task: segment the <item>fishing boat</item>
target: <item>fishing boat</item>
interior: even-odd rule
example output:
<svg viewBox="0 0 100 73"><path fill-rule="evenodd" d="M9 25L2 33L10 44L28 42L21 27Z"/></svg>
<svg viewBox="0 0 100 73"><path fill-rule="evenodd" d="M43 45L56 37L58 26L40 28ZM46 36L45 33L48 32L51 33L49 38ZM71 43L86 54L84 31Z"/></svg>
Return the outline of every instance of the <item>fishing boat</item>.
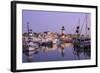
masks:
<svg viewBox="0 0 100 73"><path fill-rule="evenodd" d="M39 48L39 47L38 43L34 42L33 39L32 29L29 28L29 25L27 25L27 27L28 33L27 31L27 36L24 37L23 42L23 52L27 55L29 56L38 52Z"/></svg>

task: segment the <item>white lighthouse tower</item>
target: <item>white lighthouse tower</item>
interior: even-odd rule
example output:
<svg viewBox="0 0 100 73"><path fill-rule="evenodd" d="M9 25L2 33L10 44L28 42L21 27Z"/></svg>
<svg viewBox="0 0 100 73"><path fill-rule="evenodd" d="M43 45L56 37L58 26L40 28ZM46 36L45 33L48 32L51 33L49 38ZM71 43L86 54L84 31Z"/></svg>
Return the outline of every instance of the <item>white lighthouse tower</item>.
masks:
<svg viewBox="0 0 100 73"><path fill-rule="evenodd" d="M62 36L65 35L65 27L63 25L61 28L61 34Z"/></svg>

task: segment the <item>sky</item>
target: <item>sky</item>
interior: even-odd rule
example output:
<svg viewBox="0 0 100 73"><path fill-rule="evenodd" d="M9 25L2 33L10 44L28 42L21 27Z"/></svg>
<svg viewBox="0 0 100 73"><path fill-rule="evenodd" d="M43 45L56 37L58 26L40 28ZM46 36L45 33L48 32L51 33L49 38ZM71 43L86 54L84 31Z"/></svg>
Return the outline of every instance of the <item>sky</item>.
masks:
<svg viewBox="0 0 100 73"><path fill-rule="evenodd" d="M65 33L68 34L74 34L76 30L77 25L78 26L82 27L83 25L84 29L83 27L82 33L85 34L85 28L87 23L87 25L90 29L91 21L91 15L90 13L86 13L72 12L63 12L47 11L31 10L23 10L22 13L22 31L23 33L27 32L27 23L29 23L29 27L34 31L32 32L38 32L36 33L48 31L54 32L58 32L59 33L62 26L66 27L65 28Z"/></svg>

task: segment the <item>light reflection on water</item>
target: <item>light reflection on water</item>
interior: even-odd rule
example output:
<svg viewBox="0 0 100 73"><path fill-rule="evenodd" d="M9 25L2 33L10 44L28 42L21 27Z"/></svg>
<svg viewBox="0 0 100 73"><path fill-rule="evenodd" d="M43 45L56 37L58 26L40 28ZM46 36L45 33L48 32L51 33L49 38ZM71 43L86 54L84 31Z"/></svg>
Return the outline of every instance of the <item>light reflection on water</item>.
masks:
<svg viewBox="0 0 100 73"><path fill-rule="evenodd" d="M53 61L57 61L72 60L81 60L90 59L91 55L91 51L89 47L85 47L81 48L77 47L74 47L72 43L65 43L63 44L58 45L54 44L53 43L53 47L48 46L50 47L47 46L43 47L45 46L39 47L42 49L38 51L34 54L34 53L31 55L26 55L26 53L23 53L23 59L22 59L24 63L31 62L42 62Z"/></svg>

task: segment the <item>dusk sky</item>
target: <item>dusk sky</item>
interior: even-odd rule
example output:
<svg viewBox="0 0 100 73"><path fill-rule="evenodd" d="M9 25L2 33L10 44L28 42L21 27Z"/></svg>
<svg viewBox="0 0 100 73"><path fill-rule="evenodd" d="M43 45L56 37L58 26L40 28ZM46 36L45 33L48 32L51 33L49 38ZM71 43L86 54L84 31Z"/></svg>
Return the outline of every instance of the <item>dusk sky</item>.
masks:
<svg viewBox="0 0 100 73"><path fill-rule="evenodd" d="M28 22L31 29L32 27L33 32L42 32L46 31L57 32L59 33L62 26L66 27L65 28L65 33L68 34L74 34L76 29L77 28L75 27L79 25L79 21L80 21L80 26L81 28L84 23L84 26L83 27L87 27L85 26L86 22L87 24L90 29L91 21L91 14L74 12L62 12L48 11L44 11L28 10L23 10L22 13L22 23L23 27L22 30L23 34L25 32L27 32L27 24ZM81 32L85 33L85 28L83 28L83 31ZM87 22L86 19L86 15L87 17Z"/></svg>

